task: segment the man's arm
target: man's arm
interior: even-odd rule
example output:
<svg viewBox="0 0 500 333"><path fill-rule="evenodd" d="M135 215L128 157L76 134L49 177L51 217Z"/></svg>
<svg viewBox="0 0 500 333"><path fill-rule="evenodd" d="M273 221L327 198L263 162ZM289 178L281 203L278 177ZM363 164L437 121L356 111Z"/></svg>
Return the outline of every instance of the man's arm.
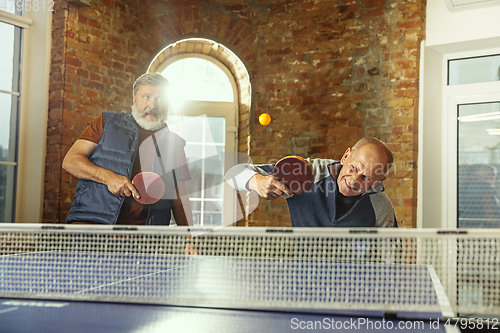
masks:
<svg viewBox="0 0 500 333"><path fill-rule="evenodd" d="M187 193L187 189L186 185L184 181L179 181L177 184L179 195L180 198L175 199L173 203L172 209L177 225L182 226L193 226L192 215L192 211L190 201ZM187 235L184 251L184 255L198 255L198 252L195 246L191 237Z"/></svg>
<svg viewBox="0 0 500 333"><path fill-rule="evenodd" d="M285 185L273 176L269 175L265 176L260 174L255 174L249 181L247 185L249 189L258 193L261 197L272 200L277 198L285 194L290 197L294 195L292 191Z"/></svg>
<svg viewBox="0 0 500 333"><path fill-rule="evenodd" d="M190 201L187 193L187 189L186 185L184 181L179 181L177 184L178 189L180 198L175 199L173 203L172 209L177 225L188 226L193 226L192 215L192 211Z"/></svg>
<svg viewBox="0 0 500 333"><path fill-rule="evenodd" d="M98 166L91 162L88 158L98 144L90 141L78 139L69 150L64 159L62 164L62 168L77 178L91 180L106 185L109 191L117 196L128 197L133 194L138 199L140 196L136 189L128 178L117 174L107 169Z"/></svg>
<svg viewBox="0 0 500 333"><path fill-rule="evenodd" d="M268 199L275 199L285 194L291 197L293 193L289 188L272 175L265 171L265 169L272 170L273 166L271 165L256 166L251 164L242 164L232 167L225 175L226 182L235 189L238 190L255 191L262 197Z"/></svg>

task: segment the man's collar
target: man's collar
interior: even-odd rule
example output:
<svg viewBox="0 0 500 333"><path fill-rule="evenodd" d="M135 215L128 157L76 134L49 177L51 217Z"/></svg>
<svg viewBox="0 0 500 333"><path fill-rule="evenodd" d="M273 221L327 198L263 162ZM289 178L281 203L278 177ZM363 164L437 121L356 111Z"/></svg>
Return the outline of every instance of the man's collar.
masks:
<svg viewBox="0 0 500 333"><path fill-rule="evenodd" d="M340 161L336 161L328 165L328 168L331 175L334 179L336 182L338 177L338 176L342 167L342 166L340 163Z"/></svg>

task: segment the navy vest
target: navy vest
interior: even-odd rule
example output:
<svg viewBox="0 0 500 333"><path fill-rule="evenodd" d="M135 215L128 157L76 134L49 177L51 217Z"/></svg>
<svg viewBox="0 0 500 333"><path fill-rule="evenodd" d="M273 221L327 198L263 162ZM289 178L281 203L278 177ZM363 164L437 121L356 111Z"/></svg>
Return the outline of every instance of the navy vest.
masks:
<svg viewBox="0 0 500 333"><path fill-rule="evenodd" d="M103 135L88 160L96 165L112 171L120 175L130 178L138 149L138 130L132 117L131 113L117 113L105 112L105 122ZM108 189L106 185L89 180L81 179L76 186L76 192L66 222L91 222L103 224L114 225L118 217L124 198L113 194ZM162 200L150 206L149 213L145 224L159 224L166 225L170 223L172 200Z"/></svg>

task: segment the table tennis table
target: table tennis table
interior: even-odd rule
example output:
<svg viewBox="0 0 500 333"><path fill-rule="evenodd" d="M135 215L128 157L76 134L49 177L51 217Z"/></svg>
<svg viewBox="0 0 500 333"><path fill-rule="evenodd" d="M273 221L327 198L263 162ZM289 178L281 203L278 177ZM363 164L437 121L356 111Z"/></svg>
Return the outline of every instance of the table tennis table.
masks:
<svg viewBox="0 0 500 333"><path fill-rule="evenodd" d="M437 276L431 266L303 259L263 258L145 253L128 253L97 251L37 251L30 253L7 254L0 257L0 333L32 332L184 332L293 332L302 331L375 332L400 331L423 332L460 332L454 326L444 326L443 318L452 315L451 308ZM386 305L398 307L399 303L407 305L398 311L385 311ZM417 283L420 291L407 294L405 290Z"/></svg>

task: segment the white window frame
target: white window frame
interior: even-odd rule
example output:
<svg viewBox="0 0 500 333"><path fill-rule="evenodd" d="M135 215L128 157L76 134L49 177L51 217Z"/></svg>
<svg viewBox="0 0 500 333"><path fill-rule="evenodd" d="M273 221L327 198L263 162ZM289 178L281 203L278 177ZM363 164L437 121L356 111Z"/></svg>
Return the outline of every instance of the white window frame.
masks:
<svg viewBox="0 0 500 333"><path fill-rule="evenodd" d="M457 228L457 208L458 210L457 199L458 195L457 190L457 159L458 134L457 127L457 111L459 105L477 103L500 102L500 82L494 82L494 84L488 84L484 83L461 85L452 87L460 87L457 89L446 89L449 94L447 101L447 112L442 113L448 128L442 132L447 132L447 136L443 140L443 146L446 146L447 154L443 154L444 157L442 174L446 175L443 179L443 188L447 189L446 194L442 201L446 203L447 209L443 211L444 215L445 227L449 229Z"/></svg>
<svg viewBox="0 0 500 333"><path fill-rule="evenodd" d="M15 211L15 222L41 223L43 214L44 181L46 148L50 68L51 56L52 12L46 11L26 11L25 16L22 16L0 11L0 21L15 25L23 28L21 75L20 99L19 103L20 107L18 120L19 126L17 134L18 142L18 150Z"/></svg>
<svg viewBox="0 0 500 333"><path fill-rule="evenodd" d="M159 65L155 72L161 73L172 63L179 60L189 58L199 58L207 60L218 66L227 76L231 85L233 93L233 102L190 101L185 102L182 109L183 111L182 115L187 116L197 116L204 115L225 118L225 152L236 152L238 147L238 89L234 77L227 67L215 58L202 54L192 53L175 55L169 58ZM237 221L237 198L233 189L224 181L224 195L223 202L224 202L222 227L231 224ZM225 159L224 174L237 162L235 153L232 160Z"/></svg>
<svg viewBox="0 0 500 333"><path fill-rule="evenodd" d="M421 72L421 90L424 94L420 104L419 130L419 179L418 212L417 227L430 227L450 229L457 229L457 148L458 144L457 131L457 111L458 105L464 104L493 102L500 101L500 82L496 81L448 86L448 61L451 60L500 54L500 48L485 48L468 51L440 54L426 48L426 53L433 53L426 58L425 64L427 68ZM430 128L432 122L440 123L440 133L436 133L437 127ZM433 98L433 94L437 95L434 101L426 102ZM439 108L437 99L441 100ZM431 209L425 208L434 205ZM433 174L433 168L437 175ZM422 202L428 202L423 206ZM429 63L429 59L434 60Z"/></svg>
<svg viewBox="0 0 500 333"><path fill-rule="evenodd" d="M15 212L14 204L15 200L14 196L16 192L16 181L15 176L17 172L18 163L17 159L18 129L18 119L20 114L19 105L20 107L21 86L19 81L20 77L16 75L23 72L21 63L25 31L30 25L31 21L21 16L0 11L0 22L4 23L19 29L14 31L13 68L14 72L12 78L13 90L0 90L1 96L6 96L17 97L17 103L11 103L9 121L10 125L9 132L9 142L7 147L8 155L7 161L0 161L0 166L6 167L6 185L4 189L2 197L5 201L5 210L4 214L0 216L0 221L5 222L12 222L11 218L14 216Z"/></svg>

